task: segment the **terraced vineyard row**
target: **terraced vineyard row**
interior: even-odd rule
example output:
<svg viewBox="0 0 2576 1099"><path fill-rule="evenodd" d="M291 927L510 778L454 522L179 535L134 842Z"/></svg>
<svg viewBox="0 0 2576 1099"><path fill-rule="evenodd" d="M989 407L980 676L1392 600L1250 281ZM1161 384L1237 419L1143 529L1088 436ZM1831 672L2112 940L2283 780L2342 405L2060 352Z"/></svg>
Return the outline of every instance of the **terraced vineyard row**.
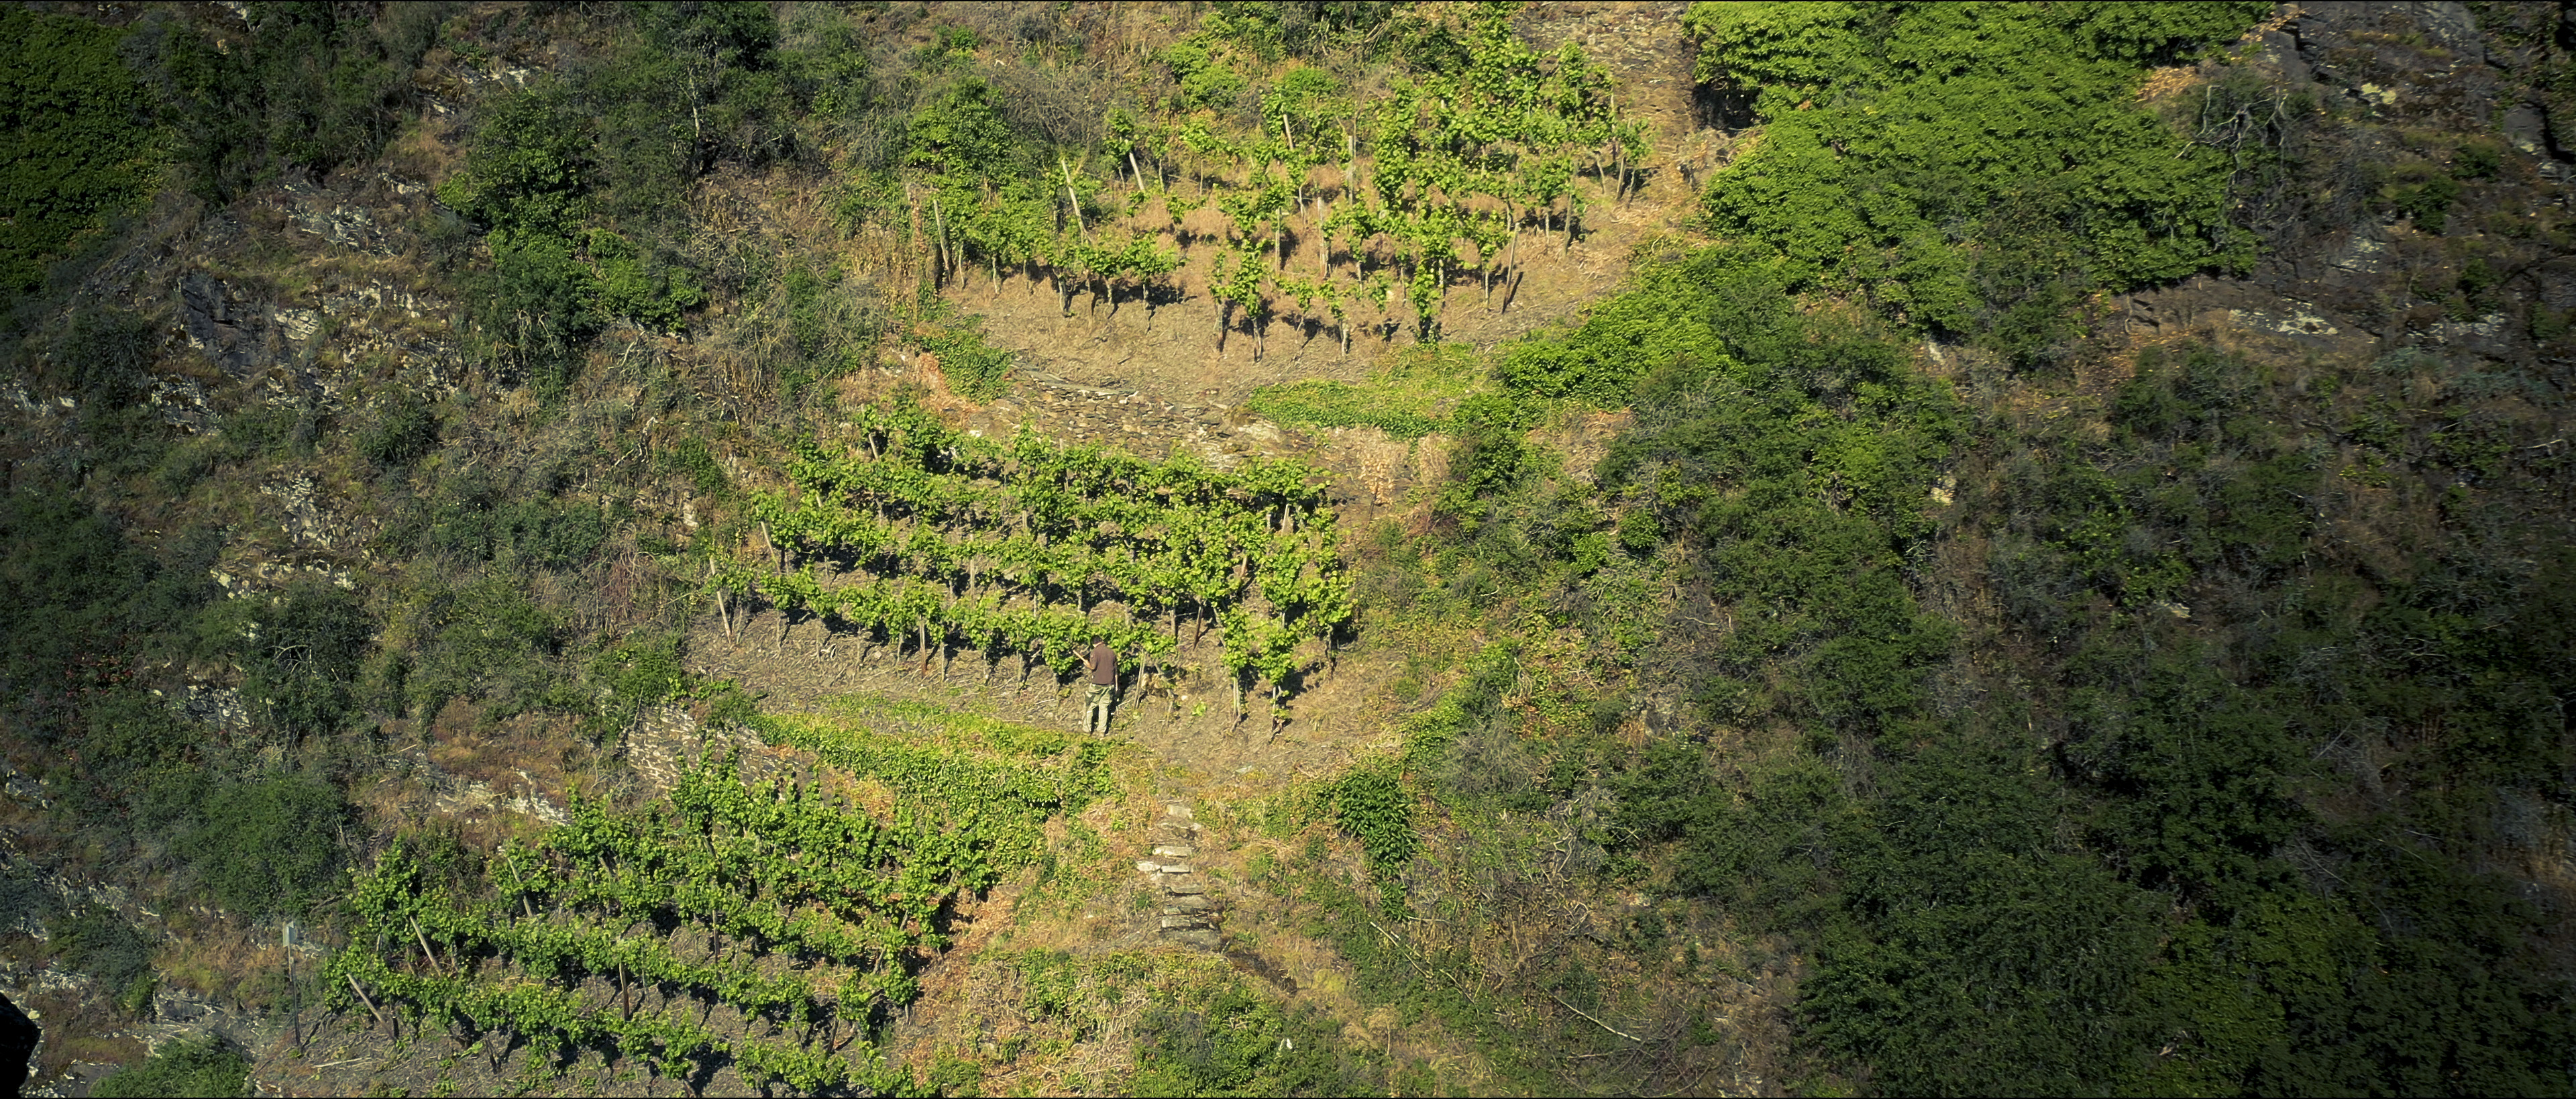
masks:
<svg viewBox="0 0 2576 1099"><path fill-rule="evenodd" d="M1515 33L1504 6L1480 5L1450 31L1446 60L1406 71L1381 95L1364 98L1322 69L1295 63L1281 71L1199 35L1161 56L1179 87L1144 88L1145 110L1112 109L1093 160L1064 156L1035 174L974 137L974 123L998 110L996 93L980 84L953 94L936 108L949 127L913 150L909 172L880 180L878 204L903 210L905 224L940 282L982 270L998 285L1009 270L1045 271L1067 304L1085 290L1115 308L1122 289L1137 297L1171 286L1194 234L1182 229L1184 217L1210 207L1223 216L1205 278L1222 318L1217 340L1239 325L1260 340L1268 318L1293 312L1301 323L1340 334L1346 354L1353 326L1394 329L1409 319L1426 339L1433 335L1450 286L1461 279L1481 280L1486 293L1520 269L1522 236L1570 238L1586 205L1624 198L1649 152L1646 125L1619 106L1610 74L1573 40L1542 54ZM1259 86L1259 123L1238 128L1220 99L1193 89L1247 80ZM1320 265L1290 270L1291 237L1319 238ZM1591 197L1575 185L1588 173L1595 184Z"/></svg>
<svg viewBox="0 0 2576 1099"><path fill-rule="evenodd" d="M911 1080L886 1064L873 1043L887 1013L918 995L914 971L948 943L943 926L955 903L1038 856L1044 820L1106 793L1106 743L996 723L988 744L928 743L821 719L763 718L754 723L774 743L809 749L842 778L870 780L894 792L893 810L880 819L825 791L821 776L748 785L735 758L701 760L684 770L667 800L628 812L576 797L570 820L529 844L505 843L470 882L444 878L398 847L355 880L350 895L351 945L330 961L327 976L343 1010L365 1010L383 1026L433 1024L498 1065L520 1048L532 1074L552 1074L589 1051L701 1088L727 1067L754 1087L912 1091Z"/></svg>
<svg viewBox="0 0 2576 1099"><path fill-rule="evenodd" d="M1314 654L1310 640L1328 647L1352 619L1350 580L1336 553L1334 514L1324 503L1320 473L1298 462L1254 462L1237 471L1218 470L1184 452L1160 463L1086 446L1059 446L1026 431L1001 444L956 432L914 405L860 411L856 443L840 455L809 446L788 468L792 492L754 494L750 511L765 533L772 556L758 565L748 555L713 565L705 587L731 626L731 608L747 597L900 645L913 644L926 661L959 645L979 649L992 664L1013 651L1066 677L1078 670L1090 635L1105 632L1128 670L1179 648L1187 621L1218 632L1222 664L1240 693L1248 680L1270 683L1275 697Z"/></svg>

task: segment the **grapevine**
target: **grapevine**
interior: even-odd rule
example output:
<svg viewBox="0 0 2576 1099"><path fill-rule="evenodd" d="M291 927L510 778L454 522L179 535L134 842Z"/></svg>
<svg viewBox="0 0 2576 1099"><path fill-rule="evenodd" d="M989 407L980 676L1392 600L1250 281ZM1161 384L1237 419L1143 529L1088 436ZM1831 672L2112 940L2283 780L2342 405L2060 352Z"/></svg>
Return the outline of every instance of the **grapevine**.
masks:
<svg viewBox="0 0 2576 1099"><path fill-rule="evenodd" d="M851 424L852 445L837 453L810 442L788 463L789 489L751 494L749 511L777 552L766 568L739 557L713 562L703 590L721 612L750 599L863 637L862 648L879 643L913 651L925 669L962 646L982 650L991 669L1005 652L1022 654L1022 674L1041 663L1060 679L1077 674L1093 633L1107 637L1128 673L1169 660L1184 643L1182 620L1194 617L1203 630L1230 614L1261 623L1257 648L1291 672L1263 677L1277 688L1292 677L1301 641L1332 638L1351 618L1343 567L1334 551L1334 519L1314 470L1298 462L1250 462L1232 471L1214 468L1185 451L1160 463L1094 447L1057 445L1026 430L999 444L954 431L914 405L859 409ZM1245 251L1235 269L1260 275L1258 252ZM1239 679L1261 669L1229 658L1228 671Z"/></svg>
<svg viewBox="0 0 2576 1099"><path fill-rule="evenodd" d="M1042 849L1042 822L1104 793L1103 755L1094 742L1049 762L1000 762L810 723L761 721L773 741L812 747L828 767L884 781L903 795L889 821L858 811L801 779L746 784L736 757L700 759L682 771L666 802L623 813L575 796L568 819L532 843L504 843L487 862L480 887L461 897L397 847L351 883L352 944L331 959L326 976L342 1006L438 1025L500 1058L523 1045L531 1071L556 1071L566 1051L607 1050L687 1081L729 1064L756 1087L777 1081L803 1092L856 1085L876 1092L909 1086L866 1041L878 1018L919 994L911 968L947 944L941 916L961 894L984 890ZM801 961L786 970L759 961L778 954ZM709 1021L719 1009L733 1026Z"/></svg>

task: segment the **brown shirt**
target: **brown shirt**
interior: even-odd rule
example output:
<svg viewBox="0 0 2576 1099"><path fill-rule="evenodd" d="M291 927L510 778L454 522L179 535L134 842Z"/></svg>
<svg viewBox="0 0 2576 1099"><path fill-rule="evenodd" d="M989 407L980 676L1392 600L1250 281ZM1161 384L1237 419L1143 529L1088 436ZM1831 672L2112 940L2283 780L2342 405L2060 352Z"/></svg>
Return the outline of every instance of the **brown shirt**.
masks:
<svg viewBox="0 0 2576 1099"><path fill-rule="evenodd" d="M1089 657L1090 678L1093 685L1114 686L1119 682L1115 656L1111 648L1104 642L1095 642Z"/></svg>

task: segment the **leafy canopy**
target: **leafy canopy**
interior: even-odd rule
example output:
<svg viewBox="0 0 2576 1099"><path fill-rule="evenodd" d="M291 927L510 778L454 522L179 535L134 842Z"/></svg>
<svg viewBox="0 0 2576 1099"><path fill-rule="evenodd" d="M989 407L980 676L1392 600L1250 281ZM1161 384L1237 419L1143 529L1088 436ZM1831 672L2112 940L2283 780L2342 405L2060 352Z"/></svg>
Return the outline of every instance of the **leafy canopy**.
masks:
<svg viewBox="0 0 2576 1099"><path fill-rule="evenodd" d="M0 14L0 166L0 265L0 292L21 293L40 288L48 264L64 257L80 237L95 230L105 217L139 203L157 180L161 149L144 89L116 56L122 32L74 17L36 14L14 7Z"/></svg>
<svg viewBox="0 0 2576 1099"><path fill-rule="evenodd" d="M2228 161L2174 133L2134 101L2145 67L2234 36L2269 8L2262 4L1700 4L1685 19L1701 46L1698 77L1749 100L1763 127L1759 145L1719 176L1704 199L1713 225L1721 234L1771 245L1795 263L1801 284L1860 294L1895 317L1944 333L1987 337L2006 350L2024 354L2048 342L2069 306L2087 289L2120 289L2249 261L2253 241L2227 219Z"/></svg>

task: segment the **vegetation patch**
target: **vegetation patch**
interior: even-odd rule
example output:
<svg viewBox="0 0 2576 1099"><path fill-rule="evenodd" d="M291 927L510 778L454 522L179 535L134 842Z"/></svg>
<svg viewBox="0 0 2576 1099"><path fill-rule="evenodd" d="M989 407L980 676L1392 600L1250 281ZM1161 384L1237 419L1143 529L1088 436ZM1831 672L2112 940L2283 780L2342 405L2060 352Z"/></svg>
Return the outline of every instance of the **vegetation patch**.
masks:
<svg viewBox="0 0 2576 1099"><path fill-rule="evenodd" d="M1484 371L1471 349L1455 344L1424 345L1388 354L1388 364L1372 377L1358 384L1329 379L1305 379L1260 386L1246 399L1246 408L1281 425L1306 428L1376 427L1394 438L1410 440L1445 430L1459 403L1482 387Z"/></svg>

